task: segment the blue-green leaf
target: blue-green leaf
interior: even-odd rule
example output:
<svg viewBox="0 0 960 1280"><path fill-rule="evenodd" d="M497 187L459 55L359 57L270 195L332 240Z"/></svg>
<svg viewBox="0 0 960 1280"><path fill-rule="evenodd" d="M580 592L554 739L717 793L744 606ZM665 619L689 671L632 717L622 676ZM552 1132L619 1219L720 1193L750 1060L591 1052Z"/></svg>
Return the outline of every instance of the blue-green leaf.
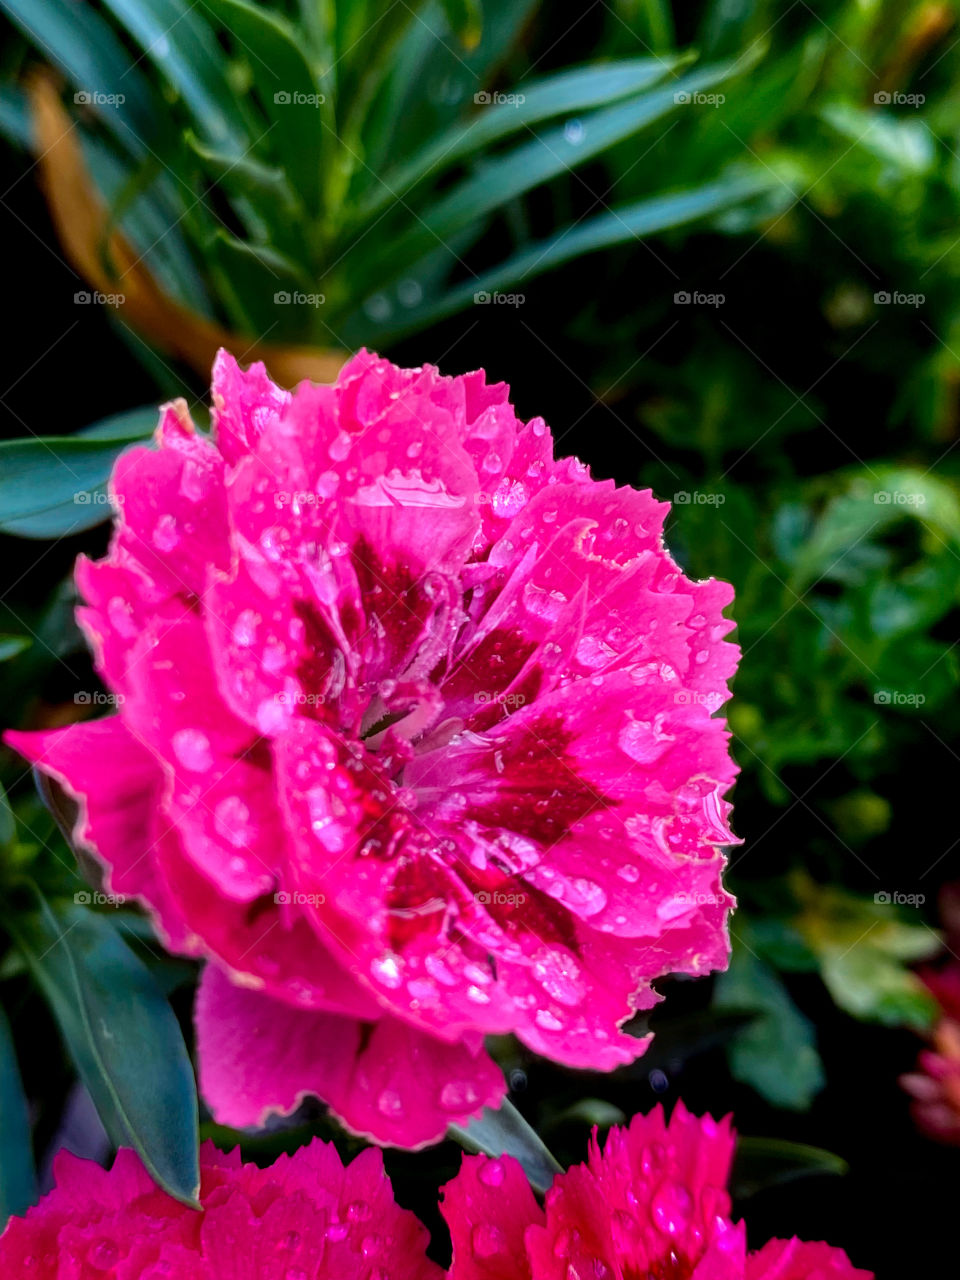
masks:
<svg viewBox="0 0 960 1280"><path fill-rule="evenodd" d="M479 94L481 109L467 120L441 133L417 153L386 173L373 194L361 207L360 216L371 217L428 175L435 176L465 157L505 139L512 134L525 132L533 125L557 115L587 111L638 93L663 79L687 59L678 55L670 58L639 58L565 71L534 81L521 83L515 92L496 96L486 91Z"/></svg>
<svg viewBox="0 0 960 1280"><path fill-rule="evenodd" d="M556 1174L562 1172L562 1168L536 1133L506 1098L498 1109L484 1108L482 1115L463 1126L449 1125L449 1134L469 1150L483 1152L494 1157L506 1154L518 1159L532 1186L543 1193L550 1187Z"/></svg>
<svg viewBox="0 0 960 1280"><path fill-rule="evenodd" d="M702 92L725 80L732 73L732 64L705 66L673 81L670 85L588 114L581 119L552 128L479 167L476 172L420 214L415 225L399 243L390 246L390 260L404 262L429 249L461 228L531 189L573 169L675 110L683 101L682 95Z"/></svg>
<svg viewBox="0 0 960 1280"><path fill-rule="evenodd" d="M195 1204L199 1188L198 1115L195 1081L178 1022L152 977L105 916L73 903L52 908L35 889L37 905L35 910L11 910L4 921L49 1004L79 1074L90 1093L107 1132L117 1146L133 1146L156 1183L185 1204Z"/></svg>
<svg viewBox="0 0 960 1280"><path fill-rule="evenodd" d="M470 305L478 294L521 286L528 280L567 261L587 253L651 236L713 215L769 191L772 181L769 175L758 171L731 176L691 190L672 192L620 207L567 227L546 240L531 245L481 275L455 286L439 298L428 299L420 306L406 309L393 305L392 291L383 293L389 308L371 337L370 313L354 313L344 324L344 338L349 343L387 341L452 314ZM405 277L417 281L418 264L410 264Z"/></svg>
<svg viewBox="0 0 960 1280"><path fill-rule="evenodd" d="M11 1215L21 1215L37 1200L37 1185L28 1112L13 1039L5 1013L0 1007L0 1232Z"/></svg>
<svg viewBox="0 0 960 1280"><path fill-rule="evenodd" d="M783 1184L807 1176L833 1176L844 1175L849 1167L842 1158L826 1150L804 1144L766 1138L740 1137L738 1141L731 1180L733 1193L737 1199L744 1199L767 1187Z"/></svg>
<svg viewBox="0 0 960 1280"><path fill-rule="evenodd" d="M243 0L212 0L213 11L222 17L224 26L247 61L270 128L263 142L285 169L290 184L314 219L319 215L321 180L321 109L323 95L298 40L298 33L281 15Z"/></svg>
<svg viewBox="0 0 960 1280"><path fill-rule="evenodd" d="M0 6L42 55L61 70L76 91L87 95L86 102L131 154L144 155L147 149L142 139L155 131L157 117L155 96L141 69L135 65L109 25L91 4L65 4L60 0L0 0ZM123 101L117 104L117 95L122 95Z"/></svg>
<svg viewBox="0 0 960 1280"><path fill-rule="evenodd" d="M109 518L113 512L106 499L106 484L116 458L128 445L149 438L157 422L157 410L152 406L118 414L74 436L22 438L0 442L0 531L28 538L56 538L85 530Z"/></svg>
<svg viewBox="0 0 960 1280"><path fill-rule="evenodd" d="M27 636L0 633L0 663L9 660L29 648L32 643L31 638Z"/></svg>
<svg viewBox="0 0 960 1280"><path fill-rule="evenodd" d="M807 1109L825 1083L823 1066L817 1051L813 1026L796 1007L775 972L752 954L744 945L735 946L730 966L716 981L714 1003L717 1008L757 1014L726 1048L733 1078L754 1087L771 1105L795 1109Z"/></svg>
<svg viewBox="0 0 960 1280"><path fill-rule="evenodd" d="M239 101L227 78L227 58L218 44L210 24L204 20L198 7L179 0L103 0L105 4L182 97L195 119L197 129L216 146L242 154L248 148L248 124L239 108Z"/></svg>

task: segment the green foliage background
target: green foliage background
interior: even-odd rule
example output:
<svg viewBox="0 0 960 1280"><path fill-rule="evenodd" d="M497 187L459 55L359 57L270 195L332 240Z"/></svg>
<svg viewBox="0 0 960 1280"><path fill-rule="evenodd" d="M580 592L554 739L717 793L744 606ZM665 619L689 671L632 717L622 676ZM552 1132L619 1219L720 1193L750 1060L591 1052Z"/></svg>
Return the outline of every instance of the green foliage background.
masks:
<svg viewBox="0 0 960 1280"><path fill-rule="evenodd" d="M690 571L733 581L742 664L729 713L740 767L730 885L740 896L732 969L695 998L696 1007L653 1015L663 1055L643 1067L677 1076L702 1053L760 1096L766 1125L799 1135L788 1113L809 1109L831 1080L821 1060L824 1027L876 1047L870 1027L925 1029L937 1012L911 966L938 951L937 890L960 871L948 802L960 765L957 718L960 515L957 444L960 345L960 7L953 3L609 0L572 19L558 7L490 2L407 5L109 0L70 11L51 0L0 0L13 25L0 123L15 147L28 139L21 75L38 58L57 65L96 180L125 231L174 298L246 335L348 348L365 342L409 363L438 360L448 373L478 362L512 381L521 410L546 413L560 440L606 473L675 500L669 544ZM152 413L136 410L82 433L83 420L0 444L0 524L25 562L40 552L23 538L97 547L104 481L118 449L150 432ZM0 613L5 721L36 717L71 695L52 673L66 655L86 688L61 557L52 556L11 588ZM8 758L18 824L6 823L3 874L12 885L29 874L56 906L75 892L69 851ZM522 1104L558 1151L576 1150L588 1119L604 1122L648 1103L636 1075L574 1088L551 1081ZM113 332L145 366L153 400L200 384L130 334L118 317ZM11 920L4 978L19 1013L33 1008L24 925ZM133 920L124 921L131 958L167 992L181 983ZM138 49L125 114L71 105L76 89L110 91ZM279 83L325 99L311 114L273 102ZM277 291L322 292L321 307L276 306ZM475 305L476 293L518 292L522 306ZM539 1070L503 1044L507 1070ZM154 37L175 18L182 38L161 46ZM30 929L50 918L17 898ZM65 1082L56 1079L45 1101L55 1114ZM76 503L78 472L91 501Z"/></svg>

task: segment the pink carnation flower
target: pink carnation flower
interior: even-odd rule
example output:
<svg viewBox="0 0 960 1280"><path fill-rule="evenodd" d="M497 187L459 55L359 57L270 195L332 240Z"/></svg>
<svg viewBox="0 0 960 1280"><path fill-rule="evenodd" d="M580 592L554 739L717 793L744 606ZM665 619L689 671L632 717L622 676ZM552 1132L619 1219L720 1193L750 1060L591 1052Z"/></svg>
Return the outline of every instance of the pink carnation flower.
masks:
<svg viewBox="0 0 960 1280"><path fill-rule="evenodd" d="M712 714L726 698L738 651L725 640L730 586L686 579L661 543L666 506L645 492L594 481L576 459L556 460L544 421L519 422L501 384L487 386L482 373L446 378L430 367L406 371L363 351L346 365L336 385L279 390L258 364L245 373L224 353L214 366L214 439L196 434L182 401L164 408L154 448L134 448L118 459L111 485L119 514L108 557L79 563L80 619L120 711L104 720L6 739L81 801L76 837L106 863L111 890L143 900L171 950L209 959L196 1004L201 1087L218 1121L249 1127L315 1093L353 1130L381 1142L419 1146L503 1095L503 1077L482 1047L485 1034L514 1032L529 1048L569 1066L608 1070L639 1056L646 1044L621 1026L658 999L651 981L672 971L700 975L727 964L730 898L720 885L733 767L724 722Z"/></svg>
<svg viewBox="0 0 960 1280"><path fill-rule="evenodd" d="M744 1224L731 1221L727 1185L735 1140L729 1121L694 1117L679 1102L667 1124L660 1106L646 1116L636 1115L628 1128L611 1130L602 1151L594 1135L586 1162L558 1175L540 1208L518 1163L510 1157L465 1157L459 1174L445 1187L442 1210L450 1228L454 1248L450 1280L720 1280L872 1280L872 1273L854 1268L843 1251L821 1243L773 1239L758 1251L747 1253Z"/></svg>
<svg viewBox="0 0 960 1280"><path fill-rule="evenodd" d="M953 961L941 968L922 967L919 975L940 1005L941 1016L929 1036L931 1047L920 1052L915 1072L902 1075L899 1082L913 1100L911 1110L916 1126L928 1137L949 1145L960 1146L960 964Z"/></svg>
<svg viewBox="0 0 960 1280"><path fill-rule="evenodd" d="M443 1280L443 1271L424 1256L429 1233L412 1213L396 1206L379 1150L367 1149L345 1168L333 1146L316 1140L265 1169L241 1162L239 1149L225 1155L208 1142L201 1147L201 1214L157 1189L132 1149L120 1149L111 1171L61 1150L54 1163L56 1187L22 1218L12 1218L0 1239L0 1275L25 1280L234 1280L387 1280Z"/></svg>

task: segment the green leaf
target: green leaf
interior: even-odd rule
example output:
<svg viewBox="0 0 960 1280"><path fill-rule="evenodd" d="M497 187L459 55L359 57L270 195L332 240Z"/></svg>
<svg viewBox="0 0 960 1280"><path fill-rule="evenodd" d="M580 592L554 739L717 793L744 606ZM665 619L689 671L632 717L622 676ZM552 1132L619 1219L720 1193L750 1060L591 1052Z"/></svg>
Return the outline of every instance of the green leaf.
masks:
<svg viewBox="0 0 960 1280"><path fill-rule="evenodd" d="M526 24L537 5L537 0L482 0L483 26L481 41L471 52L458 47L439 2L423 6L418 20L410 24L391 64L390 75L380 87L362 132L366 163L376 172L381 172L387 157L417 154L426 139L448 128L452 112L460 112L476 92L490 89L496 70L519 42Z"/></svg>
<svg viewBox="0 0 960 1280"><path fill-rule="evenodd" d="M615 1125L623 1125L627 1123L627 1117L619 1108L604 1099L596 1098L583 1098L565 1109L553 1118L549 1127L555 1129L566 1123L585 1125L591 1128L607 1129Z"/></svg>
<svg viewBox="0 0 960 1280"><path fill-rule="evenodd" d="M905 921L892 894L882 889L870 901L833 886L818 886L807 876L797 874L792 881L804 908L794 924L818 959L821 975L837 1005L856 1017L895 1026L908 1025L919 1031L930 1028L939 1009L931 994L908 965L936 953L942 947L940 936L919 918L917 924Z"/></svg>
<svg viewBox="0 0 960 1280"><path fill-rule="evenodd" d="M427 175L436 176L465 157L490 146L541 121L563 113L580 112L608 104L637 93L664 78L688 59L677 55L670 58L639 58L561 72L543 79L522 83L515 94L503 96L522 100L485 103L471 118L439 134L423 149L378 180L378 190L360 207L359 216L368 219L397 199Z"/></svg>
<svg viewBox="0 0 960 1280"><path fill-rule="evenodd" d="M90 1093L113 1143L133 1147L156 1182L178 1200L195 1206L199 1185L196 1085L178 1022L147 970L104 916L76 904L50 906L35 889L35 910L7 910L4 923L25 958L52 1011L79 1074Z"/></svg>
<svg viewBox="0 0 960 1280"><path fill-rule="evenodd" d="M0 1007L0 1232L11 1215L22 1215L37 1200L38 1192L27 1103L24 1092L11 1030L4 1011Z"/></svg>
<svg viewBox="0 0 960 1280"><path fill-rule="evenodd" d="M310 100L324 97L301 47L302 37L279 13L238 0L211 0L211 7L222 20L237 49L247 60L263 111L270 125L267 135L261 140L278 159L311 217L316 219L320 213L322 154L321 103Z"/></svg>
<svg viewBox="0 0 960 1280"><path fill-rule="evenodd" d="M16 86L4 85L0 87L0 134L11 143L22 150L29 150L31 143L31 126L25 96Z"/></svg>
<svg viewBox="0 0 960 1280"><path fill-rule="evenodd" d="M16 656L30 647L32 643L31 637L20 635L0 634L0 662L6 661Z"/></svg>
<svg viewBox="0 0 960 1280"><path fill-rule="evenodd" d="M562 1172L562 1168L536 1133L506 1098L496 1111L485 1107L481 1116L469 1122L466 1126L449 1125L449 1134L470 1151L483 1152L494 1157L509 1154L518 1160L532 1186L540 1192L545 1192L551 1185L556 1174Z"/></svg>
<svg viewBox="0 0 960 1280"><path fill-rule="evenodd" d="M483 15L480 0L441 0L442 7L450 24L451 29L465 48L473 49L481 42L483 26Z"/></svg>
<svg viewBox="0 0 960 1280"><path fill-rule="evenodd" d="M113 512L105 497L106 484L117 456L131 444L150 438L157 421L157 409L151 406L114 416L75 436L37 437L0 441L0 531L28 538L56 538L82 531L110 518Z"/></svg>
<svg viewBox="0 0 960 1280"><path fill-rule="evenodd" d="M735 1198L744 1199L765 1188L790 1182L805 1176L842 1175L848 1171L848 1165L842 1158L828 1151L808 1145L768 1138L742 1137L738 1139L732 1174L732 1188Z"/></svg>
<svg viewBox="0 0 960 1280"><path fill-rule="evenodd" d="M590 252L642 239L708 217L770 189L770 177L758 171L751 174L733 176L691 190L669 193L615 209L567 227L544 242L536 242L485 273L450 289L445 295L414 308L404 308L401 301L384 292L388 310L375 328L375 340L371 335L371 317L357 312L344 323L344 333L349 345L365 341L385 342L452 314L472 304L476 295L516 287L544 272ZM416 279L418 263L408 269L408 278Z"/></svg>
<svg viewBox="0 0 960 1280"><path fill-rule="evenodd" d="M227 60L201 10L180 0L103 0L106 6L183 98L192 113L197 129L215 146L243 155L249 144L248 125L239 107L239 99L227 80Z"/></svg>
<svg viewBox="0 0 960 1280"><path fill-rule="evenodd" d="M800 1110L808 1108L825 1083L823 1066L817 1051L813 1025L796 1007L776 973L741 944L734 946L730 967L717 978L713 1000L716 1008L756 1013L755 1017L726 1048L732 1077L757 1090L771 1105Z"/></svg>
<svg viewBox="0 0 960 1280"><path fill-rule="evenodd" d="M144 155L148 151L143 139L156 131L157 99L141 69L135 65L110 26L92 5L64 5L61 0L0 0L0 6L34 45L40 54L60 69L76 90L90 95L89 106L132 155ZM125 98L119 108L104 101L120 94Z"/></svg>
<svg viewBox="0 0 960 1280"><path fill-rule="evenodd" d="M933 997L914 973L865 941L845 953L833 948L825 951L821 958L821 975L837 1005L855 1017L892 1026L909 1026L919 1031L928 1030L939 1015L939 1009Z"/></svg>
<svg viewBox="0 0 960 1280"><path fill-rule="evenodd" d="M896 523L912 520L929 525L937 537L949 544L960 547L960 500L949 482L915 468L896 468L887 466L857 473L849 481L844 491L828 502L809 537L794 560L790 586L799 593L824 576L838 576L850 551Z"/></svg>
<svg viewBox="0 0 960 1280"><path fill-rule="evenodd" d="M668 87L635 97L629 101L587 114L579 121L570 121L518 146L505 155L486 162L478 170L418 216L416 225L395 245L390 246L389 256L370 266L375 273L418 256L457 231L535 187L575 168L677 109L679 93L701 92L723 81L732 73L733 65L726 63L703 67L673 81Z"/></svg>
<svg viewBox="0 0 960 1280"><path fill-rule="evenodd" d="M16 836L16 825L14 815L5 790L0 783L0 846L6 846L13 842Z"/></svg>

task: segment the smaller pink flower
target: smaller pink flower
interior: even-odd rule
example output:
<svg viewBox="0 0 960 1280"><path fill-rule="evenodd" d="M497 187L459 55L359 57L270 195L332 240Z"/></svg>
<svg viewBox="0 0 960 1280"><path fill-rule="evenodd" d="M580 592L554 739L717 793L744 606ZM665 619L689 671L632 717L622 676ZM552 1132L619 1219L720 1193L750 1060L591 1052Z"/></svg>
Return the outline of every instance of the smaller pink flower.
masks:
<svg viewBox="0 0 960 1280"><path fill-rule="evenodd" d="M110 1171L62 1150L53 1163L57 1186L22 1218L12 1218L0 1240L0 1275L9 1280L228 1280L366 1280L389 1276L391 1280L442 1280L442 1270L424 1256L429 1234L414 1215L396 1206L379 1150L367 1149L345 1168L333 1146L317 1140L265 1169L242 1163L238 1149L226 1155L207 1142L201 1149L201 1212L190 1209L157 1188L132 1150L120 1150Z"/></svg>
<svg viewBox="0 0 960 1280"><path fill-rule="evenodd" d="M511 1158L465 1157L459 1174L445 1187L442 1209L451 1231L454 1254L449 1280L689 1280L871 1280L872 1273L854 1268L843 1251L821 1243L774 1239L758 1251L747 1253L744 1223L733 1223L727 1184L735 1141L729 1119L696 1118L678 1103L668 1124L660 1106L646 1116L636 1115L628 1128L612 1129L602 1150L595 1134L586 1161L557 1176L540 1209L518 1164Z"/></svg>
<svg viewBox="0 0 960 1280"><path fill-rule="evenodd" d="M913 1100L911 1110L917 1128L929 1138L950 1145L960 1146L960 965L952 962L940 969L925 968L918 973L940 1006L942 1015L930 1037L931 1047L919 1053L916 1071L901 1076L900 1083Z"/></svg>

